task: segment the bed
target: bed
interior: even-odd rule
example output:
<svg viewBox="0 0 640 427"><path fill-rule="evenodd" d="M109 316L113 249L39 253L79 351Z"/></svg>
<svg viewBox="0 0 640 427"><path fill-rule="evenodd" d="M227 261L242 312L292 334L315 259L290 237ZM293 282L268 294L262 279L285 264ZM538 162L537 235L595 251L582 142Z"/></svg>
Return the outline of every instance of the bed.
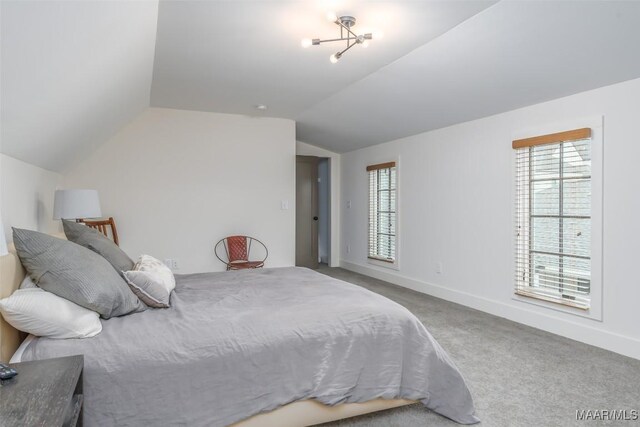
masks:
<svg viewBox="0 0 640 427"><path fill-rule="evenodd" d="M23 361L78 354L85 354L85 425L233 425L237 427L266 426L306 426L413 403L420 401L432 410L461 423L469 424L477 422L470 393L460 373L444 351L416 318L403 307L377 294L306 269L282 268L232 272L179 275L171 308L151 310L103 321L103 332L93 338L61 340L36 338L20 345L24 337L0 318L0 356L5 361L21 346L16 357ZM5 297L17 288L25 273L14 253L0 258L0 297Z"/></svg>

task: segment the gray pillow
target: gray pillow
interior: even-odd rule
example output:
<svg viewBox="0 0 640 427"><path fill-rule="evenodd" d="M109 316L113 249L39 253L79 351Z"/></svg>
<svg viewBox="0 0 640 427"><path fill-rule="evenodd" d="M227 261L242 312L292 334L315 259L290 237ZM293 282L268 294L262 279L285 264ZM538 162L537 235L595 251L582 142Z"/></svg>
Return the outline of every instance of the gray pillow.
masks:
<svg viewBox="0 0 640 427"><path fill-rule="evenodd" d="M19 258L34 282L41 288L98 313L105 319L145 310L146 306L133 294L124 280L103 257L77 244L34 231L13 228L14 245Z"/></svg>
<svg viewBox="0 0 640 427"><path fill-rule="evenodd" d="M72 221L63 220L63 226L65 234L68 240L80 245L93 251L105 258L116 270L119 273L133 269L134 263L123 250L118 247L112 240L108 238L98 231L83 224Z"/></svg>

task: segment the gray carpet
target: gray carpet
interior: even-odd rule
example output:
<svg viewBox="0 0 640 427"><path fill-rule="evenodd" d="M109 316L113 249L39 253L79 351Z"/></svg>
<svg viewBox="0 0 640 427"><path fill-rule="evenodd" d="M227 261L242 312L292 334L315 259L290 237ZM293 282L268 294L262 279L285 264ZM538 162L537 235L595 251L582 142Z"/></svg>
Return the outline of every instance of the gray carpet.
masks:
<svg viewBox="0 0 640 427"><path fill-rule="evenodd" d="M473 395L478 415L484 426L573 426L616 425L631 426L640 425L640 421L576 421L576 410L640 410L640 361L526 326L517 323L342 269L321 267L321 273L364 287L400 303L416 315L453 359L465 377ZM453 426L457 424L424 408L418 404L325 424L324 427Z"/></svg>

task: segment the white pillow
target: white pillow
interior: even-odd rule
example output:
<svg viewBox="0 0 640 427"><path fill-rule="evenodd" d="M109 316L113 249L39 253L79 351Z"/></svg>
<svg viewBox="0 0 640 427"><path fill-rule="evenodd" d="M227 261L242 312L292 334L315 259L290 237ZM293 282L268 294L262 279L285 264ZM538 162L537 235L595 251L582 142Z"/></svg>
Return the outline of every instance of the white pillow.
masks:
<svg viewBox="0 0 640 427"><path fill-rule="evenodd" d="M16 290L11 296L0 300L0 312L6 321L17 329L38 336L58 339L75 338L85 338L94 336L100 333L102 329L102 325L99 319L99 314L75 304L54 294L37 287L30 287L29 281L24 280L20 289Z"/></svg>
<svg viewBox="0 0 640 427"><path fill-rule="evenodd" d="M29 275L27 275L20 284L19 289L23 289L38 288L38 287L33 281Z"/></svg>
<svg viewBox="0 0 640 427"><path fill-rule="evenodd" d="M134 294L149 307L166 308L170 306L170 299L171 293L175 287L175 279L173 274L169 268L162 262L148 255L141 255L139 259L134 266L134 270L123 272L125 278Z"/></svg>

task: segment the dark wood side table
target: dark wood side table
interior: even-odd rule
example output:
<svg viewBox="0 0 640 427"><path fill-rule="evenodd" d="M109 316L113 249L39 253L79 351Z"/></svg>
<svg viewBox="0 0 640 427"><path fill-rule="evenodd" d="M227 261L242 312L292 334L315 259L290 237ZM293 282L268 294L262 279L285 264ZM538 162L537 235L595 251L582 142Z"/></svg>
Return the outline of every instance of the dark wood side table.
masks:
<svg viewBox="0 0 640 427"><path fill-rule="evenodd" d="M10 380L2 382L0 386L0 423L2 427L25 426L59 427L63 426L67 427L82 426L83 386L83 371L84 359L82 355L58 358L10 364L18 371L18 375Z"/></svg>

